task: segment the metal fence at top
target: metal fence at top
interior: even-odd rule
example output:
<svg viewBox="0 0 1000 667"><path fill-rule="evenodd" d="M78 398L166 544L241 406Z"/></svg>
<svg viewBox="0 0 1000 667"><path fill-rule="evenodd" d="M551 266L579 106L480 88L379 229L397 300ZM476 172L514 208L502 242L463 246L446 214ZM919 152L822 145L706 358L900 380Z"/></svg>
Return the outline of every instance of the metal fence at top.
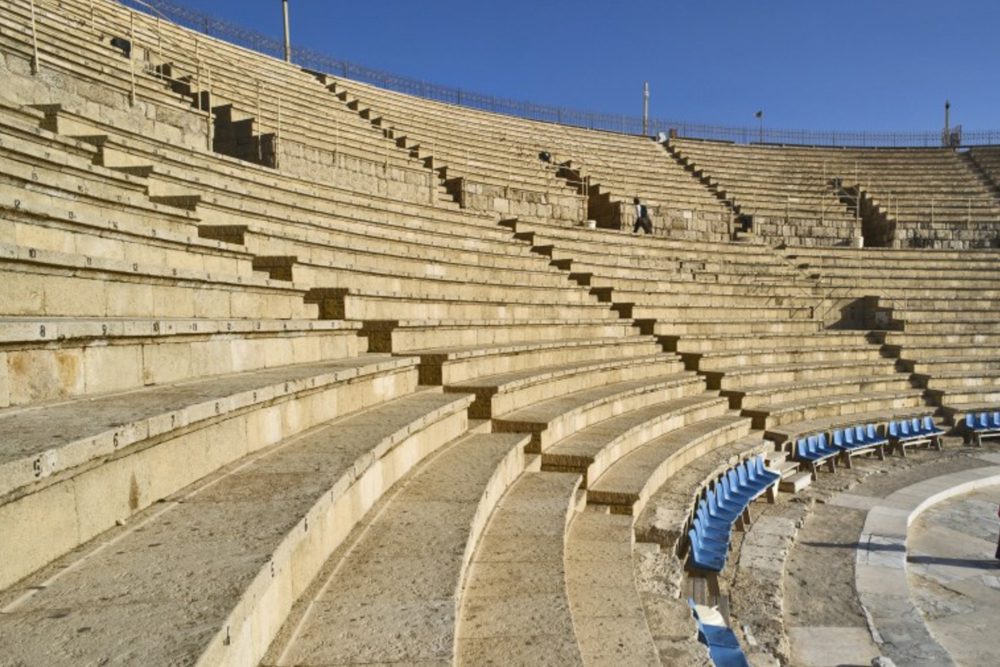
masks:
<svg viewBox="0 0 1000 667"><path fill-rule="evenodd" d="M366 67L313 50L292 47L292 61L301 67L436 101L529 119L639 136L643 133L643 117L623 114L598 113L503 98L427 82ZM647 134L672 133L681 137L735 142L850 147L940 147L943 143L941 130L896 132L791 130L774 128L723 126L664 119L648 119ZM122 4L147 14L152 5L166 18L182 26L279 59L284 58L284 45L282 41L210 15L166 0L148 0L151 4L130 0L118 0ZM962 146L1000 144L1000 130L964 131L961 136Z"/></svg>

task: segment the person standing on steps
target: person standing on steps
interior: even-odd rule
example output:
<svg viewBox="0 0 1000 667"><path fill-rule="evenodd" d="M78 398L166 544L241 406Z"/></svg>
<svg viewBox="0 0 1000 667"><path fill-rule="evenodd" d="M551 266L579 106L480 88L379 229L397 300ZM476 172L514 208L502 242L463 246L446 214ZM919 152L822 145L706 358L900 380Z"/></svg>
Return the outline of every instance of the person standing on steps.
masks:
<svg viewBox="0 0 1000 667"><path fill-rule="evenodd" d="M648 215L647 207L641 203L639 197L634 197L635 219L632 232L634 234L638 232L639 228L643 229L647 235L652 234L652 222Z"/></svg>

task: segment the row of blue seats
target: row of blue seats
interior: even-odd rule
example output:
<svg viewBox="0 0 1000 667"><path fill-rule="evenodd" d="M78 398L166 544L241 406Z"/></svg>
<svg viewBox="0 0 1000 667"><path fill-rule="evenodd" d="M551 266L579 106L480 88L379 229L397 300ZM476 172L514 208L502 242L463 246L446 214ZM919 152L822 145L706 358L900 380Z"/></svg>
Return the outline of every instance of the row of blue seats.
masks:
<svg viewBox="0 0 1000 667"><path fill-rule="evenodd" d="M817 466L825 462L830 465L831 470L835 469L835 460L838 455L845 459L849 467L852 455L874 451L883 459L886 446L894 446L905 456L905 446L926 442L930 442L940 449L940 437L944 432L935 425L931 415L921 418L903 419L891 421L881 428L874 423L850 426L831 431L829 437L825 432L797 439L794 453L796 459L810 464L815 478Z"/></svg>
<svg viewBox="0 0 1000 667"><path fill-rule="evenodd" d="M781 478L780 474L768 470L764 465L763 456L757 456L729 469L713 487L706 490L705 497L699 501L688 533L690 552L689 564L695 569L717 573L723 569L727 557L731 532L735 523L745 519L749 505L763 494L771 491Z"/></svg>
<svg viewBox="0 0 1000 667"><path fill-rule="evenodd" d="M816 467L823 462L829 463L831 470L835 470L835 457L844 455L850 463L850 455L875 450L883 457L883 448L888 442L886 438L879 434L875 424L866 424L833 430L829 438L825 432L797 439L795 451L796 460L810 464L814 478L816 474Z"/></svg>
<svg viewBox="0 0 1000 667"><path fill-rule="evenodd" d="M944 431L936 426L932 417L928 415L921 418L902 419L889 422L886 427L886 433L891 443L895 445L901 455L905 456L905 450L907 446L925 443L933 445L936 449L940 450L942 445L941 440Z"/></svg>
<svg viewBox="0 0 1000 667"><path fill-rule="evenodd" d="M1000 411L989 412L969 413L965 415L964 424L966 433L965 438L967 443L971 439L978 446L982 446L982 438L1000 435Z"/></svg>
<svg viewBox="0 0 1000 667"><path fill-rule="evenodd" d="M749 663L742 650L735 632L727 626L708 622L702 619L694 600L689 598L688 602L697 625L699 641L707 646L711 660L717 667L749 667Z"/></svg>

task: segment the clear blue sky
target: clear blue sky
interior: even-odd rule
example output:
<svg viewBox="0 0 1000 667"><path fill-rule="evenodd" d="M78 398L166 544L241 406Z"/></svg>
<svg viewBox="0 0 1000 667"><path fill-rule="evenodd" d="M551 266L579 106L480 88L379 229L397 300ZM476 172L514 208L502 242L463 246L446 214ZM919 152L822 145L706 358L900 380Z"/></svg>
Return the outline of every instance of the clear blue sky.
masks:
<svg viewBox="0 0 1000 667"><path fill-rule="evenodd" d="M967 130L1000 128L1000 3L995 0L885 0L824 2L819 0L618 1L570 0L384 0L380 2L342 2L330 0L290 0L292 46L304 46L368 67L497 96L599 112L640 114L642 81L650 81L652 117L714 124L755 126L754 111L763 108L767 127L848 130L931 130L942 126L944 99L951 99L953 124L963 124ZM279 38L281 34L281 0L174 1Z"/></svg>

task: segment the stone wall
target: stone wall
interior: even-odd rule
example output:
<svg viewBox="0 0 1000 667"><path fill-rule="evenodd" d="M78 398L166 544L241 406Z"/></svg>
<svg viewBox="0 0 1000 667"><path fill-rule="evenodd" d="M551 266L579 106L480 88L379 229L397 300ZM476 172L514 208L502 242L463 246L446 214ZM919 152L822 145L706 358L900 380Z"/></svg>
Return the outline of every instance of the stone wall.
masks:
<svg viewBox="0 0 1000 667"><path fill-rule="evenodd" d="M498 214L506 217L519 216L580 224L586 219L586 209L584 199L581 195L569 194L563 195L546 191L525 189L515 187L477 182L466 177L459 177L445 181L449 192L458 199L464 209Z"/></svg>

